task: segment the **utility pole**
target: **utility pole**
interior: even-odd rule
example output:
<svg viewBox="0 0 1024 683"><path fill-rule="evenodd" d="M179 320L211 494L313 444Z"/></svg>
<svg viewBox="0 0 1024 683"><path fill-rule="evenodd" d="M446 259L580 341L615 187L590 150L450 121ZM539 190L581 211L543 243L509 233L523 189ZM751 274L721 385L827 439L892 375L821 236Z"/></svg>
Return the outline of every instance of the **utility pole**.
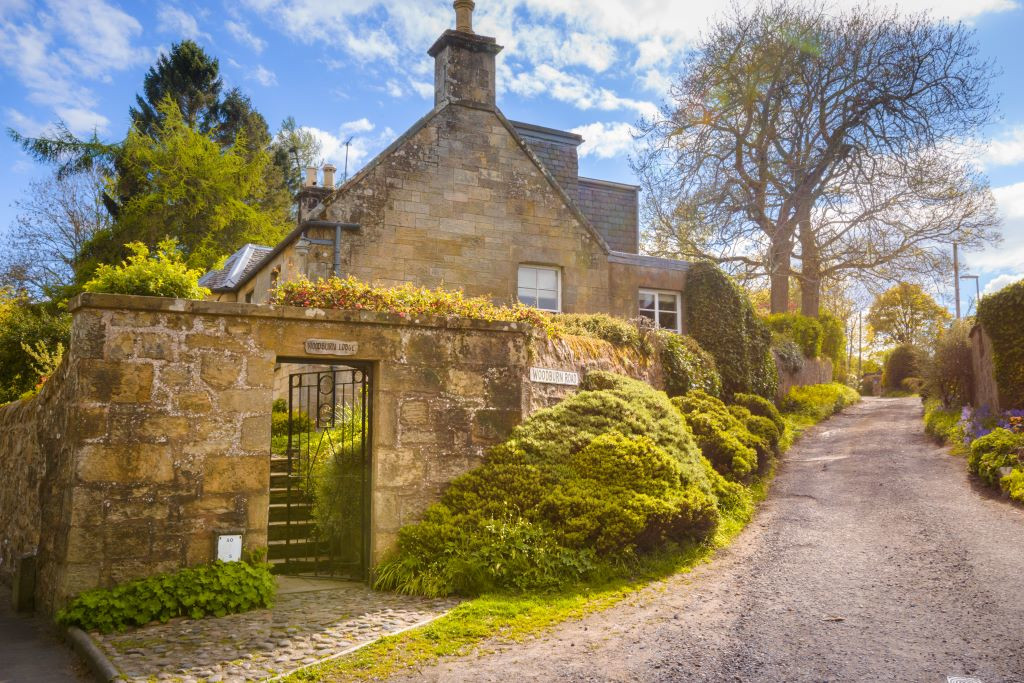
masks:
<svg viewBox="0 0 1024 683"><path fill-rule="evenodd" d="M961 318L961 303L959 266L958 255L958 243L954 241L952 244L953 256L954 279L955 291L955 312L957 321Z"/></svg>
<svg viewBox="0 0 1024 683"><path fill-rule="evenodd" d="M863 353L863 311L859 311L858 314L858 378L863 379L862 359Z"/></svg>
<svg viewBox="0 0 1024 683"><path fill-rule="evenodd" d="M957 278L964 280L974 280L976 287L976 296L974 301L975 313L978 302L980 299L980 292L979 275L964 275Z"/></svg>
<svg viewBox="0 0 1024 683"><path fill-rule="evenodd" d="M348 175L349 148L355 136L350 136L344 143L345 148L346 152L345 153L344 176L343 183L347 181Z"/></svg>

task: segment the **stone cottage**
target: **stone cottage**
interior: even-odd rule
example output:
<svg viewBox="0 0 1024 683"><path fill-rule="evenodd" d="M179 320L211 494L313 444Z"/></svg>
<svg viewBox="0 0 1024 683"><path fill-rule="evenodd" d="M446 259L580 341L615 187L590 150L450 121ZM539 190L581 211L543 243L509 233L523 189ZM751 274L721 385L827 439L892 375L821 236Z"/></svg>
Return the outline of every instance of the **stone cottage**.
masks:
<svg viewBox="0 0 1024 683"><path fill-rule="evenodd" d="M298 226L276 247L247 245L229 258L224 268L207 274L202 281L220 301L264 303L277 281L306 277L349 276L385 285L409 282L430 287L444 286L505 303L517 301L546 310L565 312L604 312L627 318L645 315L663 327L683 332L682 294L687 263L638 254L638 187L579 177L577 149L583 140L576 134L506 119L496 104L496 56L503 48L492 38L478 35L472 31L473 1L457 1L457 29L445 31L428 51L435 61L435 107L348 181L334 188L334 166L325 166L321 185L310 168L301 194Z"/></svg>

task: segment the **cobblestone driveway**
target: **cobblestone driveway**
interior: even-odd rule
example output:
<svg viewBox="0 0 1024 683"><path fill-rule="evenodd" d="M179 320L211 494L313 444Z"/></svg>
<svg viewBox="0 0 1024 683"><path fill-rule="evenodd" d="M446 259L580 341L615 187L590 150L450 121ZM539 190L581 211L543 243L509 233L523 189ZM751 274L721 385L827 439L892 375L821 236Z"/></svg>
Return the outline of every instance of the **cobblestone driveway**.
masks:
<svg viewBox="0 0 1024 683"><path fill-rule="evenodd" d="M362 584L313 579L281 577L277 599L272 609L199 620L178 619L110 635L90 634L128 681L253 681L264 680L441 615L457 603L451 599L434 600L374 592Z"/></svg>

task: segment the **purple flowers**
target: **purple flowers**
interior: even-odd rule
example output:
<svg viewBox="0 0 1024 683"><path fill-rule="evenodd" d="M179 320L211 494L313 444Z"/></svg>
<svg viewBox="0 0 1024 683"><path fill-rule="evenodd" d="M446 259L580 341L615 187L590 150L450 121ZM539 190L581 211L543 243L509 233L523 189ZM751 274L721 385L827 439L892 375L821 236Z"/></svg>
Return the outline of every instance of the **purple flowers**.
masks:
<svg viewBox="0 0 1024 683"><path fill-rule="evenodd" d="M1024 410L1020 409L1008 410L994 416L988 408L975 409L969 406L963 406L959 423L964 435L964 442L967 444L992 432L997 426L1018 433L1024 433Z"/></svg>

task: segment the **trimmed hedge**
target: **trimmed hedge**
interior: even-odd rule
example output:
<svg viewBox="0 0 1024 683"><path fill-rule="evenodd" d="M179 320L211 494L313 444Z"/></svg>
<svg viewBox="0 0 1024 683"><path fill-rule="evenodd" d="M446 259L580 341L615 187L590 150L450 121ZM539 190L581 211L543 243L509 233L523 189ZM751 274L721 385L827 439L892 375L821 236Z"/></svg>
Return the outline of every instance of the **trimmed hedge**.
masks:
<svg viewBox="0 0 1024 683"><path fill-rule="evenodd" d="M217 617L271 606L277 585L268 564L243 562L224 563L217 561L211 564L126 582L111 589L98 589L84 592L69 603L56 617L58 623L65 626L74 625L86 630L97 630L106 633L156 621L166 622L171 618L185 616L196 619L211 615Z"/></svg>
<svg viewBox="0 0 1024 683"><path fill-rule="evenodd" d="M684 417L704 455L719 473L731 480L745 480L758 471L759 463L765 464L770 457L774 448L771 443L756 436L747 429L743 421L737 418L722 401L698 389L685 395L672 399L672 403Z"/></svg>
<svg viewBox="0 0 1024 683"><path fill-rule="evenodd" d="M821 323L816 319L797 313L779 313L766 316L764 320L770 329L793 341L799 346L804 357L810 359L817 358L822 352L824 333Z"/></svg>
<svg viewBox="0 0 1024 683"><path fill-rule="evenodd" d="M769 398L774 396L778 383L777 369L771 351L771 332L757 316L745 292L730 278L710 263L696 263L689 269L684 294L686 301L687 329L700 346L713 356L722 381L722 396L727 399L737 392L754 393Z"/></svg>
<svg viewBox="0 0 1024 683"><path fill-rule="evenodd" d="M665 391L671 397L683 395L694 389L700 389L713 396L720 397L722 393L722 383L713 356L707 352L691 337L664 330L657 330L655 334L658 341L658 351L664 374Z"/></svg>
<svg viewBox="0 0 1024 683"><path fill-rule="evenodd" d="M1000 406L1004 409L1024 408L1024 279L981 299L978 304L978 320L991 338L995 377L999 392Z"/></svg>
<svg viewBox="0 0 1024 683"><path fill-rule="evenodd" d="M784 431L786 426L785 420L780 412L773 402L760 396L749 394L737 394L732 398L735 404L746 408L754 415L764 417L772 421L780 433Z"/></svg>
<svg viewBox="0 0 1024 683"><path fill-rule="evenodd" d="M703 540L715 531L721 516L749 514L751 496L742 486L724 480L702 456L686 426L666 395L641 382L604 372L589 373L580 392L549 408L537 412L514 430L507 441L489 449L484 464L455 479L419 522L401 529L396 552L378 567L376 588L436 596L454 593L470 595L490 590L530 590L558 588L603 573L622 572L624 562L668 544Z"/></svg>

